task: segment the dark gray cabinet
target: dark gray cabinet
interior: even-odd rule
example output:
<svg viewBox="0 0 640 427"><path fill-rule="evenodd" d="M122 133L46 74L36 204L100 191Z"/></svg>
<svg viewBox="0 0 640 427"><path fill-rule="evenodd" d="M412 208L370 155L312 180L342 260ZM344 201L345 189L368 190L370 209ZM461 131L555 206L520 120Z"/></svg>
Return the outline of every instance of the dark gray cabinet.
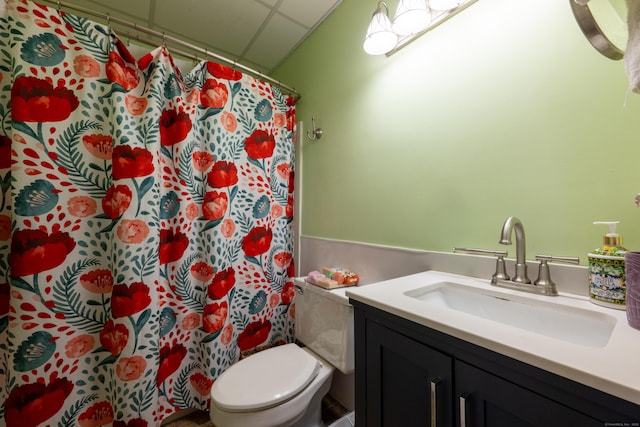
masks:
<svg viewBox="0 0 640 427"><path fill-rule="evenodd" d="M409 321L351 299L355 311L356 377L356 422L358 427L462 426L466 427L571 426L581 427L613 425L640 426L640 406L483 348Z"/></svg>
<svg viewBox="0 0 640 427"><path fill-rule="evenodd" d="M603 427L603 422L559 403L546 397L503 379L497 376L460 361L455 362L455 395L459 421L458 425L485 427L514 427L547 426Z"/></svg>
<svg viewBox="0 0 640 427"><path fill-rule="evenodd" d="M367 369L366 376L367 386L371 391L366 407L368 427L395 426L430 426L431 418L437 419L441 426L451 425L452 405L451 397L453 381L453 358L376 323L372 323L367 329L367 347L372 350L369 354L369 364L377 369Z"/></svg>

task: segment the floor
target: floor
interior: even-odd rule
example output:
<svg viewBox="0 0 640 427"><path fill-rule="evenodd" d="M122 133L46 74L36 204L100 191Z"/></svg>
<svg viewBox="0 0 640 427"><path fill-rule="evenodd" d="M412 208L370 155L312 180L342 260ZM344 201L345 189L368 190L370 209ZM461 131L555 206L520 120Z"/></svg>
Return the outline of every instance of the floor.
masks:
<svg viewBox="0 0 640 427"><path fill-rule="evenodd" d="M208 412L196 410L183 417L163 423L163 427L214 427L210 420ZM327 426L344 415L348 412L342 405L330 396L326 395L322 402L322 408L323 420Z"/></svg>
<svg viewBox="0 0 640 427"><path fill-rule="evenodd" d="M185 416L180 418L173 421L164 422L162 425L164 427L213 427L212 421L211 423L208 412L198 410L192 412Z"/></svg>

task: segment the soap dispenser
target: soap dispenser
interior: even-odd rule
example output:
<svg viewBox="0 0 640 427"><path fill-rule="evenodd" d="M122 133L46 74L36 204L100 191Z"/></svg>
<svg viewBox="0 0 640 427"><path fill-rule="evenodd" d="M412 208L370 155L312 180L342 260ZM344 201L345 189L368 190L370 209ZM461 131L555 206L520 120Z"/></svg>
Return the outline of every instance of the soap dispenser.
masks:
<svg viewBox="0 0 640 427"><path fill-rule="evenodd" d="M616 225L620 222L599 222L592 223L598 225L600 224L609 226L609 232L603 238L603 246L597 248L588 254L588 269L590 292L590 301L596 304L612 308L624 310L626 306L625 273L625 255L627 250L622 245L622 236L616 233Z"/></svg>

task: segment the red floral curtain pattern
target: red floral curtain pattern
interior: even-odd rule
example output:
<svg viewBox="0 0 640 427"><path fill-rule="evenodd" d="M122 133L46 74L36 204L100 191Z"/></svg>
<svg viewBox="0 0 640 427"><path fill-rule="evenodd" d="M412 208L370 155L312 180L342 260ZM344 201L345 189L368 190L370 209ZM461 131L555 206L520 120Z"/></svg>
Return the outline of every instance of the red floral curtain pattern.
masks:
<svg viewBox="0 0 640 427"><path fill-rule="evenodd" d="M156 426L168 415L183 407L208 408L210 387L221 372L237 360L241 351L265 344L293 340L293 266L292 251L294 102L273 87L225 66L204 61L183 77L163 46L137 60L108 29L90 21L24 0L0 0L0 119L0 403L0 419L9 426L62 425Z"/></svg>

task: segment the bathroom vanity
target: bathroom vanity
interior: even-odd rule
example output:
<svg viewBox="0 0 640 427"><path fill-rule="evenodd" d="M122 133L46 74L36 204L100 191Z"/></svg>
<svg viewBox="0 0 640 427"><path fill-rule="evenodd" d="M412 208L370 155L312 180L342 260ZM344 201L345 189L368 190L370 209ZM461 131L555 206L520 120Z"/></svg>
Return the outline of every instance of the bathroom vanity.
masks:
<svg viewBox="0 0 640 427"><path fill-rule="evenodd" d="M358 426L567 426L640 425L640 331L628 327L624 312L593 307L585 298L570 295L558 297L522 296L516 291L492 289L488 281L435 272L426 272L346 291L355 311L356 371L356 421ZM602 329L584 337L579 336L590 331L566 330L575 316L589 328ZM537 317L549 332L536 330ZM506 317L493 317L497 311L506 312ZM527 324L527 315L534 319L533 326ZM564 332L574 342L565 342Z"/></svg>

